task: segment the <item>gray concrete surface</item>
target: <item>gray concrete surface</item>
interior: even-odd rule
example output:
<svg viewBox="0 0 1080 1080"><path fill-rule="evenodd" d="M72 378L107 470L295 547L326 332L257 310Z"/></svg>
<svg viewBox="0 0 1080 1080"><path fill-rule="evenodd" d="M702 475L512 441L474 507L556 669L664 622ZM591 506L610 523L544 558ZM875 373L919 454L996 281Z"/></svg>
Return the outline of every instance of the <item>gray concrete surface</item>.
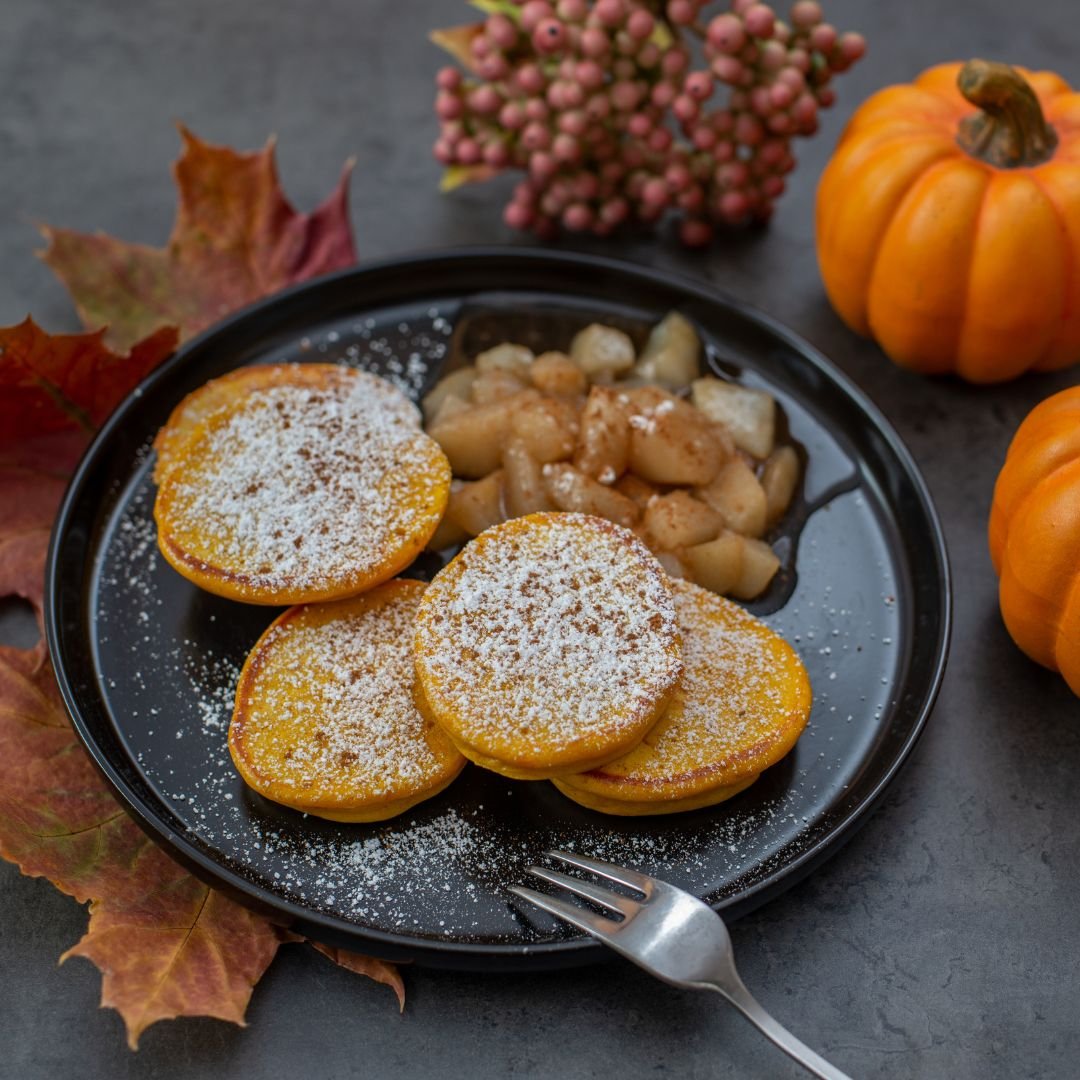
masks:
<svg viewBox="0 0 1080 1080"><path fill-rule="evenodd" d="M1080 1047L1078 954L1080 706L1060 681L1024 660L1001 628L984 533L994 477L1016 424L1036 401L1077 379L1074 372L983 390L905 375L844 329L823 300L812 252L813 187L847 115L871 91L941 60L982 54L1079 77L1080 27L1072 0L941 5L933 0L888 5L826 0L828 16L869 36L871 56L840 84L840 101L817 140L800 148L801 167L772 227L691 257L666 237L610 244L613 253L697 274L784 320L829 355L874 397L907 440L939 504L954 562L957 619L951 663L939 703L917 751L861 834L810 879L733 928L744 979L784 1021L856 1078L1064 1078L1077 1076ZM36 220L160 244L172 222L173 192L167 166L177 149L173 118L212 140L253 147L276 131L284 186L307 209L326 193L347 155L359 158L352 186L355 227L362 257L378 257L465 242L520 242L500 225L498 193L478 188L447 199L436 193L430 79L439 57L424 39L430 26L469 19L465 3L272 0L0 0L0 322L33 314L49 329L75 328L72 306L47 269L33 259ZM399 1018L387 990L341 971L302 946L286 947L254 994L246 1030L203 1019L162 1024L148 1031L136 1056L126 1051L118 1016L98 1009L99 977L86 961L55 962L85 927L85 912L48 886L0 866L0 1076L13 1078L346 1077L771 1078L803 1075L717 1000L672 990L621 964L559 974L501 977L409 970L407 1012ZM26 634L20 615L4 609L0 632L10 641Z"/></svg>

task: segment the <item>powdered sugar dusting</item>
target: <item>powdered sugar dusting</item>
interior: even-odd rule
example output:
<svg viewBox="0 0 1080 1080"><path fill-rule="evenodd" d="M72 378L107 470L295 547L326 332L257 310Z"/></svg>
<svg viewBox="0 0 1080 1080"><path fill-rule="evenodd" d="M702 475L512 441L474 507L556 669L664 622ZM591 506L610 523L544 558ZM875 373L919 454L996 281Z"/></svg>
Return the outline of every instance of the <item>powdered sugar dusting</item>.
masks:
<svg viewBox="0 0 1080 1080"><path fill-rule="evenodd" d="M215 416L202 435L187 445L187 466L166 476L160 499L166 529L193 561L221 569L254 589L316 592L372 573L434 520L439 510L430 492L447 468L435 445L419 430L418 411L398 391L374 376L342 368L341 378L325 387L280 385L253 392L240 405Z"/></svg>
<svg viewBox="0 0 1080 1080"><path fill-rule="evenodd" d="M258 773L273 781L279 800L343 809L409 796L445 780L461 763L457 754L437 754L426 737L426 725L412 702L413 664L411 639L414 615L423 587L393 585L362 601L309 607L275 625L261 640L254 678L244 684L237 738Z"/></svg>
<svg viewBox="0 0 1080 1080"><path fill-rule="evenodd" d="M583 515L550 514L493 528L472 543L431 584L417 623L417 672L437 716L453 715L453 731L467 742L494 756L511 741L526 744L537 756L564 751L587 739L639 726L681 674L673 601L658 565L630 532Z"/></svg>
<svg viewBox="0 0 1080 1080"><path fill-rule="evenodd" d="M763 632L759 622L737 605L712 596L686 581L671 582L683 645L684 673L677 695L678 708L670 713L673 722L659 724L655 740L650 732L653 754L635 763L633 776L671 778L686 770L691 771L709 766L738 770L737 755L745 755L754 746L764 750L790 734L790 716L795 701L790 670L778 667L778 644ZM709 611L717 602L725 606L727 618L719 620ZM757 772L761 753L754 753L749 762ZM735 782L734 774L724 782Z"/></svg>

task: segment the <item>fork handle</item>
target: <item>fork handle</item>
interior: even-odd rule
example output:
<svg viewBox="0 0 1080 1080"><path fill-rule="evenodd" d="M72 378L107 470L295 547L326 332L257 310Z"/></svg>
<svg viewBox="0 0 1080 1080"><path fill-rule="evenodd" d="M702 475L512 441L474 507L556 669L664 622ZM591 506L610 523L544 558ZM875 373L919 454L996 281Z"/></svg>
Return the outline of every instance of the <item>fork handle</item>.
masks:
<svg viewBox="0 0 1080 1080"><path fill-rule="evenodd" d="M749 992L736 975L733 979L725 980L725 984L710 983L709 987L719 992L762 1032L773 1043L820 1080L852 1080L847 1075L830 1064L793 1035L770 1015Z"/></svg>

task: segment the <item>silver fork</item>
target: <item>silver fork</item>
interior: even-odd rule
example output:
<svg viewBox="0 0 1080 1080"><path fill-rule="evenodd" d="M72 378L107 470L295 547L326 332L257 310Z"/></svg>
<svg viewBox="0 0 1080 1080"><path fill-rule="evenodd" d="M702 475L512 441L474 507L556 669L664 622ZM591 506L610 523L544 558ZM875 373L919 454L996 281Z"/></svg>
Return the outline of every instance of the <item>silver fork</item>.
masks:
<svg viewBox="0 0 1080 1080"><path fill-rule="evenodd" d="M621 917L621 921L601 916L579 905L526 887L509 886L511 893L593 936L655 976L677 987L718 991L779 1048L821 1080L851 1080L782 1027L750 994L736 971L730 937L722 918L701 900L665 882L628 868L566 852L550 851L546 856L643 894L640 901L548 868L530 866L527 872Z"/></svg>

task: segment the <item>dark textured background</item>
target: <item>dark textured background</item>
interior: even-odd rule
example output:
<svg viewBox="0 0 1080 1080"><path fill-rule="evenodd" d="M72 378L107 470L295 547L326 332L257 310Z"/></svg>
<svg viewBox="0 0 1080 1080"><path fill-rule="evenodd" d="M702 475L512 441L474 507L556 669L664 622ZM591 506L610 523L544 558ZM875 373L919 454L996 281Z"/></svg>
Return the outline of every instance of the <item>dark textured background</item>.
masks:
<svg viewBox="0 0 1080 1080"><path fill-rule="evenodd" d="M1077 376L1029 377L996 390L921 380L894 369L872 344L854 338L829 311L812 255L812 198L815 183L847 115L871 91L941 60L984 55L1079 77L1080 25L1074 1L870 4L826 0L826 14L842 28L865 31L871 55L839 84L840 99L816 140L799 148L802 164L771 227L691 257L669 238L609 244L612 253L702 276L786 322L817 345L870 393L909 442L943 514L953 562L957 617L951 661L940 701L915 754L861 834L810 879L733 928L744 980L784 1022L855 1077L999 1078L1076 1077L1080 1048L1078 955L1080 706L1061 681L1024 660L1001 628L984 532L995 477L1012 432L1030 407ZM440 57L424 40L429 27L470 19L465 3L273 0L0 0L0 323L31 313L50 330L76 328L70 302L47 270L33 259L36 220L152 243L165 241L175 205L168 165L177 152L176 118L209 140L252 148L276 131L284 187L299 207L308 209L329 191L344 157L356 154L352 213L362 258L470 242L521 242L500 224L501 191L478 188L441 198L432 159L431 77ZM132 1056L115 1013L97 1011L99 976L84 960L57 968L56 957L84 931L86 912L47 885L0 863L0 1076L7 1077L549 1077L794 1077L803 1075L715 997L670 990L622 963L554 975L499 977L409 970L407 1013L399 1018L388 990L337 969L305 947L286 947L254 994L245 1031L204 1019L154 1026ZM28 624L11 606L0 609L0 638L26 644Z"/></svg>

